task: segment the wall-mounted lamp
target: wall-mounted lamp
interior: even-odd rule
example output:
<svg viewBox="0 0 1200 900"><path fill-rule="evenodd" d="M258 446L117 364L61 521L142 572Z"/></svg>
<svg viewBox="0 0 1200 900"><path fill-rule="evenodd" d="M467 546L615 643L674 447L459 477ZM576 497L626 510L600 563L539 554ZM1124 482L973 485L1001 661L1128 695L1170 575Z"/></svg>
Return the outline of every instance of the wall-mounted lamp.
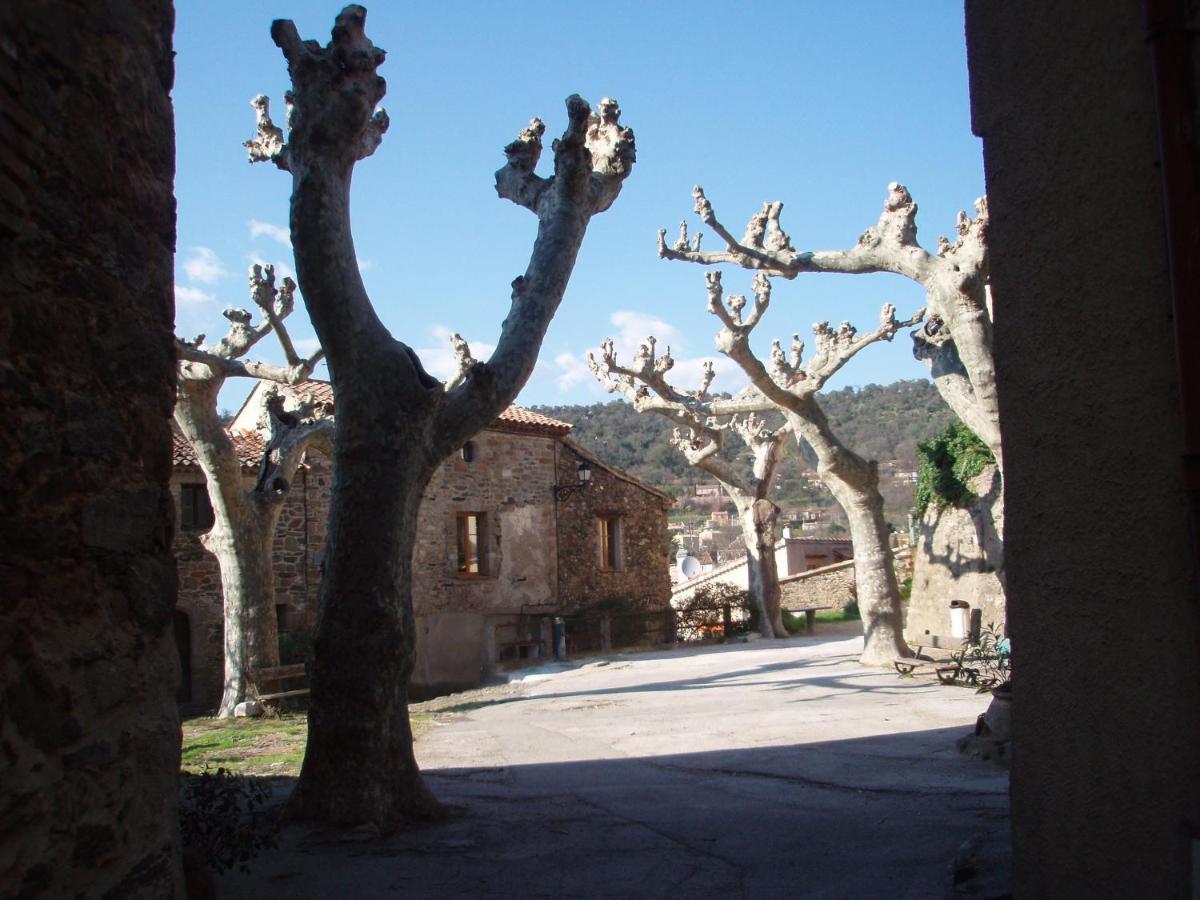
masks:
<svg viewBox="0 0 1200 900"><path fill-rule="evenodd" d="M586 460L581 462L576 471L577 482L573 484L555 485L553 488L554 495L557 500L583 490L591 483L592 471L590 464Z"/></svg>

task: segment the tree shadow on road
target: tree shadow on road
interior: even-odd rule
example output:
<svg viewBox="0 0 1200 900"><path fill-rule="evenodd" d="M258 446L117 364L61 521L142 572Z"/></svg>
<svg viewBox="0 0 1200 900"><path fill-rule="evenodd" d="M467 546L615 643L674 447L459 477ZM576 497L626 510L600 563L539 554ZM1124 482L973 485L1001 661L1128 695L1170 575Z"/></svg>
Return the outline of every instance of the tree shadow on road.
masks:
<svg viewBox="0 0 1200 900"><path fill-rule="evenodd" d="M279 849L262 856L249 876L233 873L220 879L221 897L379 895L502 897L600 896L613 897L742 896L921 897L949 895L954 854L971 837L1003 848L1007 832L1007 776L954 753L953 740L969 729L961 727L773 747L598 760L425 770L428 783L442 801L459 807L462 814L445 823L384 837L286 828ZM1005 872L990 873L1003 887Z"/></svg>

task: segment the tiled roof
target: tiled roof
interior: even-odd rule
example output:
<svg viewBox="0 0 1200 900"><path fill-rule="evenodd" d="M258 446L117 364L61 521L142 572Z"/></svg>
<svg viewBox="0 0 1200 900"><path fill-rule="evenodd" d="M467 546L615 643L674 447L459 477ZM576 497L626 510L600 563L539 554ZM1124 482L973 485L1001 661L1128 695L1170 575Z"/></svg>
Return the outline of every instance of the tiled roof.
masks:
<svg viewBox="0 0 1200 900"><path fill-rule="evenodd" d="M489 427L503 430L564 435L571 431L572 425L515 405L512 405L502 412ZM311 393L317 402L333 404L333 385L328 381L308 380L292 386L288 389L301 397Z"/></svg>
<svg viewBox="0 0 1200 900"><path fill-rule="evenodd" d="M260 464L264 449L263 440L255 432L241 432L232 436L235 451L244 467L253 468ZM198 461L195 452L185 438L177 432L173 432L173 466L178 467L197 467Z"/></svg>

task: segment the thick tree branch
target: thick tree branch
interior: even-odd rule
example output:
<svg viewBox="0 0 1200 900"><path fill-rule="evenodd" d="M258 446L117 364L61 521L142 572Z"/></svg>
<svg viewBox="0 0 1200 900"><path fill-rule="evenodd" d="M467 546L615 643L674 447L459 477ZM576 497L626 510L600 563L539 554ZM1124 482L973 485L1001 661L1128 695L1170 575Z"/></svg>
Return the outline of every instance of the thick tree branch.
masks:
<svg viewBox="0 0 1200 900"><path fill-rule="evenodd" d="M543 126L537 118L505 149L507 164L495 174L498 194L536 213L539 221L538 233L526 272L512 282L511 306L495 350L487 362L478 362L447 392L437 431L446 435L452 447L469 437L478 421L491 419L511 403L531 372L546 329L560 303L590 218L612 206L633 166L636 154L633 131L619 124L620 110L616 102L604 97L594 114L586 102L574 95L567 99L568 125L561 138L553 142L554 176L544 180L532 173L540 156Z"/></svg>
<svg viewBox="0 0 1200 900"><path fill-rule="evenodd" d="M295 283L286 277L281 288L275 289L273 267L255 265L250 267L249 286L251 297L264 313L264 322L253 326L251 313L244 309L226 308L222 313L230 322L229 331L214 348L202 348L203 334L192 341L176 337L176 354L183 365L180 370L181 377L192 380L223 379L230 377L248 377L293 385L307 379L325 354L321 348L306 360L296 353L283 322L293 311ZM284 366L239 358L274 330L289 362Z"/></svg>
<svg viewBox="0 0 1200 900"><path fill-rule="evenodd" d="M752 217L740 241L718 219L709 200L699 186L693 190L696 214L724 240L725 250L701 252L699 233L690 245L685 224L681 223L680 238L668 248L664 229L658 232L658 253L661 258L689 261L705 265L727 263L791 279L804 272L833 272L849 274L892 272L912 279L925 287L927 309L944 330L942 340L952 340L971 389L935 379L947 402L990 446L997 459L1001 459L992 339L991 305L987 290L989 271L986 234L988 220L986 198L977 200L975 219L960 211L957 220L955 241L940 237L936 256L927 252L917 243L916 204L903 184L892 183L877 225L865 230L855 247L842 250L797 252L779 223L781 204L769 203Z"/></svg>
<svg viewBox="0 0 1200 900"><path fill-rule="evenodd" d="M349 186L354 163L375 151L389 123L385 111L375 109L386 91L386 83L375 71L387 55L364 34L365 8L348 5L337 17L328 46L301 39L292 21L276 20L270 32L286 58L292 82L287 143L280 151L274 130L249 142L251 162L270 159L293 175L291 233L299 277L313 323L334 364L338 358L350 353L369 354L381 368L381 376L403 388L432 390L437 380L427 377L409 352L392 340L371 306L358 270L349 221ZM280 153L285 155L286 166L279 163Z"/></svg>
<svg viewBox="0 0 1200 900"><path fill-rule="evenodd" d="M288 491L291 480L306 450L310 447L319 447L328 455L332 455L332 441L334 418L323 405L316 403L309 394L295 410L285 410L283 396L273 388L265 396L265 411L270 429L254 490L257 495L280 498Z"/></svg>

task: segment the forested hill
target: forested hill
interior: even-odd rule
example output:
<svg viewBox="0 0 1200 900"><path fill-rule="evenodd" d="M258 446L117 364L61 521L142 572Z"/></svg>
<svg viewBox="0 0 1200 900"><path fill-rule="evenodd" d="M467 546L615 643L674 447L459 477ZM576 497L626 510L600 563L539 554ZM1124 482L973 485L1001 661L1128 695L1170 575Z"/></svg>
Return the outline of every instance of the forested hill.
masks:
<svg viewBox="0 0 1200 900"><path fill-rule="evenodd" d="M938 434L954 417L930 381L924 380L903 380L884 386L872 384L861 388L848 388L823 394L821 402L834 430L847 446L866 458L884 462L895 459L902 470L915 471L915 445ZM673 426L665 418L653 413L638 414L624 400L588 405L535 406L536 411L573 424L573 438L605 460L652 484L665 485L681 480L690 482L697 480L680 454L667 443ZM735 436L727 442L732 453L741 448ZM786 466L791 469L798 460L792 454ZM808 467L813 463L809 454Z"/></svg>

